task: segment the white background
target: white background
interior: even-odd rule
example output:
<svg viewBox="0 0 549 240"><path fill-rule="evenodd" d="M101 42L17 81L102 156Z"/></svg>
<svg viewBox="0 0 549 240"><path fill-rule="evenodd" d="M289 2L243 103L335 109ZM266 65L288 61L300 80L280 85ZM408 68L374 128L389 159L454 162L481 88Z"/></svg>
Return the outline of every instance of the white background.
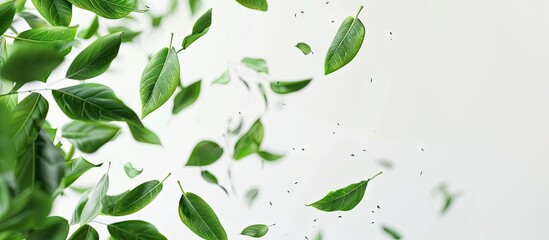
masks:
<svg viewBox="0 0 549 240"><path fill-rule="evenodd" d="M321 229L326 239L389 239L380 229L381 224L393 226L407 239L435 240L446 239L549 239L546 216L549 209L547 147L549 112L547 107L549 84L548 78L549 2L540 0L387 0L383 1L331 0L320 1L270 0L267 13L247 9L231 1L207 1L207 7L213 7L213 24L208 34L180 54L182 80L186 85L203 78L202 92L198 102L178 115L171 117L171 101L143 121L161 137L163 147L135 143L126 127L116 141L109 143L94 155L84 155L92 163L112 162L110 194L117 194L150 179L162 179L169 171L173 174L156 200L137 214L122 218L98 217L97 221L108 223L129 219L142 219L151 222L170 239L199 239L179 220L177 209L180 193L175 180L181 180L186 191L193 192L205 199L216 212L231 239L244 239L239 233L245 226L258 223L276 224L263 239L310 239ZM195 144L204 138L222 143L228 118L237 118L240 111L247 128L260 115L265 126L265 149L287 154L283 161L263 167L255 156L235 162L227 155L209 169L228 187L227 166L231 165L238 196L232 194L228 197L218 188L203 181L197 168L182 168ZM143 14L133 14L143 22L126 26L146 30L135 43L124 44L109 73L94 80L112 87L123 101L140 113L139 86L141 72L147 62L147 55L169 44L169 32L175 33L174 44L179 45L194 23L184 3L174 16L166 20L159 30L151 30ZM262 97L253 84L251 93L236 79L227 86L208 84L227 68L227 62L236 63L246 56L266 58L269 66L271 80L294 80L313 77L313 82L301 92L285 96L270 94L269 109L264 113ZM348 66L328 76L323 75L324 56L337 29L345 17L355 15L360 5L366 5L360 17L367 29L365 42L357 56ZM350 212L325 213L303 205L319 199L330 191L370 177L381 170L386 172L370 183L363 201ZM443 200L433 193L433 187L445 181L452 190L462 194L445 216L438 215ZM54 213L70 218L79 196L68 190L57 203ZM50 100L49 121L58 128L69 121ZM91 186L106 171L106 166L88 173L74 185ZM262 189L254 208L247 208L243 195L253 185ZM125 176L122 166L126 161L146 170L138 177L132 180ZM72 23L89 26L91 13L77 10ZM65 64L50 80L60 79L70 61L89 42L85 42L72 52ZM315 54L306 56L293 46L300 41L309 43ZM148 2L153 12L162 12L168 1ZM391 161L395 167L387 171L377 162L381 158ZM68 86L77 83L67 79L51 87ZM106 227L92 223L106 239ZM102 20L101 24L117 25L122 22Z"/></svg>

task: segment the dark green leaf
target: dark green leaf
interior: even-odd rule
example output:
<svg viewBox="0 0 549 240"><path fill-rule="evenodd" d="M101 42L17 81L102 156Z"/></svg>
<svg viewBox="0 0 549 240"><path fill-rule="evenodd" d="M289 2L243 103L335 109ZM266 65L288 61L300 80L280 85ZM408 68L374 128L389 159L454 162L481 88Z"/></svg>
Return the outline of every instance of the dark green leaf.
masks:
<svg viewBox="0 0 549 240"><path fill-rule="evenodd" d="M355 18L350 16L345 19L338 30L330 46L325 59L325 75L327 75L338 70L347 64L356 56L362 45L365 34L365 28L358 16L363 7L362 5Z"/></svg>
<svg viewBox="0 0 549 240"><path fill-rule="evenodd" d="M105 174L98 183L95 187L90 193L86 202L83 206L80 216L76 221L82 225L86 224L96 218L99 214L101 210L102 206L102 200L105 196L109 186L109 178L107 174Z"/></svg>
<svg viewBox="0 0 549 240"><path fill-rule="evenodd" d="M4 33L10 26L12 23L16 10L15 1L10 1L0 4L0 35Z"/></svg>
<svg viewBox="0 0 549 240"><path fill-rule="evenodd" d="M227 84L229 83L231 79L230 80L230 75L228 71L229 70L227 70L223 72L217 79L212 82L212 84Z"/></svg>
<svg viewBox="0 0 549 240"><path fill-rule="evenodd" d="M99 27L99 23L98 16L96 15L91 22L89 27L79 32L78 36L81 38L86 39L90 39L93 35L97 34L98 29Z"/></svg>
<svg viewBox="0 0 549 240"><path fill-rule="evenodd" d="M45 47L32 47L28 46L26 47L17 48L10 55L3 66L1 74L3 78L13 81L21 85L27 82L36 81L40 81L45 82L53 70L63 62L63 55L55 50Z"/></svg>
<svg viewBox="0 0 549 240"><path fill-rule="evenodd" d="M352 209L359 204L363 197L365 193L368 184L370 180L381 174L381 172L371 178L367 180L359 182L337 190L329 192L325 197L320 200L308 205L316 208L322 211L330 212L335 211L348 211Z"/></svg>
<svg viewBox="0 0 549 240"><path fill-rule="evenodd" d="M141 78L140 89L140 93L142 105L142 118L143 118L164 104L172 95L175 91L180 81L180 66L175 49L173 48L164 48L154 55L144 70Z"/></svg>
<svg viewBox="0 0 549 240"><path fill-rule="evenodd" d="M128 122L128 126L134 139L139 142L152 144L161 145L161 142L157 135L153 132L147 128L145 126Z"/></svg>
<svg viewBox="0 0 549 240"><path fill-rule="evenodd" d="M253 224L255 225L251 225L242 230L241 235L249 236L252 237L256 238L260 238L267 234L268 230L269 232L269 228L267 225L263 224Z"/></svg>
<svg viewBox="0 0 549 240"><path fill-rule="evenodd" d="M187 192L182 194L179 203L179 215L182 222L192 231L201 238L208 240L227 240L227 235L217 216L210 206L201 198L193 193Z"/></svg>
<svg viewBox="0 0 549 240"><path fill-rule="evenodd" d="M267 0L236 0L237 2L246 7L252 9L262 11L267 11L268 9L268 5Z"/></svg>
<svg viewBox="0 0 549 240"><path fill-rule="evenodd" d="M114 223L107 226L108 230L112 237L118 240L166 240L167 238L159 232L157 228L153 225L147 222L138 220L130 220L126 221Z"/></svg>
<svg viewBox="0 0 549 240"><path fill-rule="evenodd" d="M274 81L270 83L271 90L276 93L281 94L286 94L298 91L302 89L308 85L312 79L305 79L307 80L295 81Z"/></svg>
<svg viewBox="0 0 549 240"><path fill-rule="evenodd" d="M29 188L13 198L10 205L7 213L0 217L0 232L6 231L8 229L15 231L26 231L39 225L42 224L48 215L51 209L52 199L50 195L37 188L33 189Z"/></svg>
<svg viewBox="0 0 549 240"><path fill-rule="evenodd" d="M68 0L75 6L87 10L91 11L102 17L109 19L119 19L125 17L135 10L137 6L137 0Z"/></svg>
<svg viewBox="0 0 549 240"><path fill-rule="evenodd" d="M264 133L264 129L260 119L258 119L252 126L237 142L235 146L234 157L235 160L239 160L251 154L256 153L259 149L262 142Z"/></svg>
<svg viewBox="0 0 549 240"><path fill-rule="evenodd" d="M26 239L31 240L42 240L46 239L51 240L64 240L67 238L69 230L69 225L66 219L56 216L52 216L47 218L46 218L45 222L36 228L31 231L29 237Z"/></svg>
<svg viewBox="0 0 549 240"><path fill-rule="evenodd" d="M285 156L284 155L278 154L273 153L261 150L259 152L258 150L258 155L263 159L267 161L275 161L280 159Z"/></svg>
<svg viewBox="0 0 549 240"><path fill-rule="evenodd" d="M259 73L268 73L268 68L267 64L265 60L260 58L251 58L247 57L247 58L242 59L241 63L245 66L249 68L254 70Z"/></svg>
<svg viewBox="0 0 549 240"><path fill-rule="evenodd" d="M250 189L249 189L246 194L246 198L248 206L251 207L253 205L257 198L259 194L259 189L255 187L254 187Z"/></svg>
<svg viewBox="0 0 549 240"><path fill-rule="evenodd" d="M383 225L382 228L383 231L393 239L395 240L399 240L401 239L401 235L395 230L390 227Z"/></svg>
<svg viewBox="0 0 549 240"><path fill-rule="evenodd" d="M18 155L24 151L28 146L35 142L39 134L41 127L45 121L49 106L47 100L37 93L32 93L24 99L16 106L14 111L11 114L9 118L9 127L12 144L15 146L15 150Z"/></svg>
<svg viewBox="0 0 549 240"><path fill-rule="evenodd" d="M210 172L206 170L202 170L204 171L201 171L201 175L204 180L210 183L219 186L227 195L228 193L228 191L226 189L226 188L219 184L217 177Z"/></svg>
<svg viewBox="0 0 549 240"><path fill-rule="evenodd" d="M115 27L109 27L108 29L109 33L112 33L123 32L122 38L122 42L130 42L135 38L141 34L141 32L134 31L126 27L122 26L117 26Z"/></svg>
<svg viewBox="0 0 549 240"><path fill-rule="evenodd" d="M103 164L98 164L96 165L89 162L85 159L81 157L74 159L65 162L64 166L65 170L65 176L63 179L63 185L64 187L68 187L82 175L89 170L96 167L99 167Z"/></svg>
<svg viewBox="0 0 549 240"><path fill-rule="evenodd" d="M143 169L139 170L133 167L131 163L129 162L124 165L124 169L127 176L131 178L134 178L139 175L143 172Z"/></svg>
<svg viewBox="0 0 549 240"><path fill-rule="evenodd" d="M180 112L194 103L198 98L200 94L201 86L201 80L200 80L186 87L182 87L181 91L178 93L174 99L173 114L176 114Z"/></svg>
<svg viewBox="0 0 549 240"><path fill-rule="evenodd" d="M300 43L297 43L295 47L302 51L303 54L307 55L311 53L313 53L310 46L306 43L302 42L298 42Z"/></svg>
<svg viewBox="0 0 549 240"><path fill-rule="evenodd" d="M74 232L68 240L99 240L99 235L97 231L92 227L91 226L86 224L87 225L82 225L78 230Z"/></svg>
<svg viewBox="0 0 549 240"><path fill-rule="evenodd" d="M34 174L42 189L51 194L55 192L61 184L62 179L65 174L64 165L64 159L60 151L53 144L46 133L42 131L34 144L35 164Z"/></svg>
<svg viewBox="0 0 549 240"><path fill-rule="evenodd" d="M74 60L67 71L66 76L67 78L79 80L84 80L96 77L107 71L111 64L118 54L122 38L122 33L114 33L97 39L80 53Z"/></svg>
<svg viewBox="0 0 549 240"><path fill-rule="evenodd" d="M51 25L44 20L38 16L32 13L28 12L19 12L18 15L25 20L30 27L34 29L35 28L50 27Z"/></svg>
<svg viewBox="0 0 549 240"><path fill-rule="evenodd" d="M133 189L116 202L113 208L112 215L117 216L122 216L131 214L136 212L142 209L152 202L158 195L161 191L163 187L163 181L161 182L157 180L151 180L140 185Z"/></svg>
<svg viewBox="0 0 549 240"><path fill-rule="evenodd" d="M129 190L117 195L106 195L102 200L102 205L101 214L106 215L114 216L113 211L114 211L114 207L119 200L126 195L129 191Z"/></svg>
<svg viewBox="0 0 549 240"><path fill-rule="evenodd" d="M210 9L205 13L199 18L198 18L193 27L192 32L191 34L185 37L183 41L182 46L183 49L187 49L192 43L200 38L208 32L212 22L212 9Z"/></svg>
<svg viewBox="0 0 549 240"><path fill-rule="evenodd" d="M115 138L119 132L120 128L114 125L99 122L95 122L73 121L63 127L62 132L62 137L68 140L81 151L85 153L93 153L105 144Z"/></svg>
<svg viewBox="0 0 549 240"><path fill-rule="evenodd" d="M72 7L71 3L66 0L32 0L33 3L38 11L50 24L58 26L69 26L72 16Z"/></svg>
<svg viewBox="0 0 549 240"><path fill-rule="evenodd" d="M198 143L194 148L190 156L186 166L206 166L211 164L217 161L221 157L223 153L223 149L217 143L210 141L205 140Z"/></svg>

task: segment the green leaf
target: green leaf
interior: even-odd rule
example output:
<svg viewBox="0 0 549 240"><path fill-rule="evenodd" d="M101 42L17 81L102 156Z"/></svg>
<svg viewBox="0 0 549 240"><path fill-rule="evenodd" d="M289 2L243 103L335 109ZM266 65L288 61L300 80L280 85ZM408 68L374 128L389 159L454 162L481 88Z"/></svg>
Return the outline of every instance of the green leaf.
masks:
<svg viewBox="0 0 549 240"><path fill-rule="evenodd" d="M161 191L163 187L163 181L161 182L157 180L152 180L147 182L143 183L130 191L126 194L119 200L114 204L112 215L117 216L122 216L131 214L137 212L145 207L153 201L158 195Z"/></svg>
<svg viewBox="0 0 549 240"><path fill-rule="evenodd" d="M37 188L33 189L29 188L13 198L10 205L7 213L0 217L0 232L6 231L7 229L15 231L27 231L43 223L51 210L52 200L50 195Z"/></svg>
<svg viewBox="0 0 549 240"><path fill-rule="evenodd" d="M180 66L175 49L173 48L163 48L153 56L144 70L141 78L140 89L140 93L142 105L142 118L143 118L164 104L172 95L175 91L180 81Z"/></svg>
<svg viewBox="0 0 549 240"><path fill-rule="evenodd" d="M98 216L101 210L102 206L102 200L105 196L109 186L109 177L106 173L100 180L93 190L91 191L85 204L83 205L80 218L76 221L82 225L88 223L94 219Z"/></svg>
<svg viewBox="0 0 549 240"><path fill-rule="evenodd" d="M246 198L248 206L251 207L255 202L259 194L259 189L255 187L249 189L246 194Z"/></svg>
<svg viewBox="0 0 549 240"><path fill-rule="evenodd" d="M268 4L266 0L236 0L237 2L246 7L252 9L262 11L267 11L268 9Z"/></svg>
<svg viewBox="0 0 549 240"><path fill-rule="evenodd" d="M259 156L263 159L267 161L276 161L284 157L284 155L278 154L273 153L261 150L257 152Z"/></svg>
<svg viewBox="0 0 549 240"><path fill-rule="evenodd" d="M310 83L312 79L305 79L307 80L293 81L274 81L270 83L271 90L276 93L281 94L286 94L298 91L304 88Z"/></svg>
<svg viewBox="0 0 549 240"><path fill-rule="evenodd" d="M207 166L217 161L222 155L224 151L217 143L210 141L205 140L198 143L194 148L190 156L186 166Z"/></svg>
<svg viewBox="0 0 549 240"><path fill-rule="evenodd" d="M25 8L26 0L15 0L16 4L16 12L20 12L24 10Z"/></svg>
<svg viewBox="0 0 549 240"><path fill-rule="evenodd" d="M46 133L42 131L34 144L35 164L34 174L37 182L39 182L41 188L51 194L55 193L61 183L62 179L65 174L64 165L64 159L60 151L53 144Z"/></svg>
<svg viewBox="0 0 549 240"><path fill-rule="evenodd" d="M207 10L200 18L199 17L193 26L192 33L185 37L182 43L182 47L183 49L187 49L191 44L200 38L208 32L212 22L212 9Z"/></svg>
<svg viewBox="0 0 549 240"><path fill-rule="evenodd" d="M63 55L56 51L46 47L33 47L27 46L20 48L16 48L10 55L3 66L1 76L6 79L13 81L21 85L27 82L36 81L46 82L46 81L53 70L63 62Z"/></svg>
<svg viewBox="0 0 549 240"><path fill-rule="evenodd" d="M122 33L115 33L97 39L80 53L74 60L69 67L66 74L66 78L78 80L84 80L96 77L107 71L111 64L118 54L122 38Z"/></svg>
<svg viewBox="0 0 549 240"><path fill-rule="evenodd" d="M141 32L135 31L123 26L116 26L114 27L109 27L108 29L109 33L113 33L122 32L122 42L130 42L135 38L141 34Z"/></svg>
<svg viewBox="0 0 549 240"><path fill-rule="evenodd" d="M9 1L1 4L0 5L0 35L4 33L11 25L16 11L15 1Z"/></svg>
<svg viewBox="0 0 549 240"><path fill-rule="evenodd" d="M127 176L131 178L134 178L139 175L143 172L143 169L139 170L133 167L131 162L129 162L124 165L124 169Z"/></svg>
<svg viewBox="0 0 549 240"><path fill-rule="evenodd" d="M188 0L189 7L192 15L194 16L194 15L199 12L197 11L201 8L202 4L202 0Z"/></svg>
<svg viewBox="0 0 549 240"><path fill-rule="evenodd" d="M116 96L112 90L106 86L100 84L90 83L87 83L60 89L52 90L52 95L62 111L70 118L75 120L108 122L113 121L124 121L141 126L142 124L137 115L120 100Z"/></svg>
<svg viewBox="0 0 549 240"><path fill-rule="evenodd" d="M268 230L269 232L269 228L267 225L263 224L255 224L253 225L247 226L246 228L242 230L241 235L249 236L252 237L256 238L260 238L267 234Z"/></svg>
<svg viewBox="0 0 549 240"><path fill-rule="evenodd" d="M260 119L258 119L252 126L237 142L235 146L234 157L235 160L239 160L251 154L258 152L263 139L264 129Z"/></svg>
<svg viewBox="0 0 549 240"><path fill-rule="evenodd" d="M181 91L178 93L174 99L173 114L176 114L180 112L193 104L198 98L200 94L201 86L201 80L200 80L186 87L182 87Z"/></svg>
<svg viewBox="0 0 549 240"><path fill-rule="evenodd" d="M265 104L265 108L268 108L268 98L265 88L262 83L257 83L258 85L259 90L263 97Z"/></svg>
<svg viewBox="0 0 549 240"><path fill-rule="evenodd" d="M50 124L49 124L46 120L42 126L42 130L44 130L47 134L52 142L55 141L55 138L57 134L57 128L52 128Z"/></svg>
<svg viewBox="0 0 549 240"><path fill-rule="evenodd" d="M128 122L128 126L134 139L139 142L151 144L161 145L161 141L160 140L156 134L147 128L145 126Z"/></svg>
<svg viewBox="0 0 549 240"><path fill-rule="evenodd" d="M325 75L327 75L338 70L347 64L356 56L362 45L365 35L365 28L358 16L364 6L361 6L359 11L355 17L350 16L345 19L338 30L330 46L325 59Z"/></svg>
<svg viewBox="0 0 549 240"><path fill-rule="evenodd" d="M442 214L446 213L452 204L453 202L453 196L449 195L446 195L444 199L444 204L440 212Z"/></svg>
<svg viewBox="0 0 549 240"><path fill-rule="evenodd" d="M202 170L204 171L201 171L201 175L203 179L207 182L218 186L228 195L228 190L227 192L226 188L219 184L218 180L216 176L210 172L206 170Z"/></svg>
<svg viewBox="0 0 549 240"><path fill-rule="evenodd" d="M78 36L83 39L89 39L97 33L99 27L99 23L98 16L96 15L91 22L89 27L79 32Z"/></svg>
<svg viewBox="0 0 549 240"><path fill-rule="evenodd" d="M227 133L234 136L238 135L241 131L242 130L243 122L243 118L241 117L240 116L239 121L238 125L233 129L230 129L230 125L229 128L227 129ZM229 120L229 126L230 124L231 120L230 122Z"/></svg>
<svg viewBox="0 0 549 240"><path fill-rule="evenodd" d="M52 240L64 240L67 238L69 230L69 225L66 219L57 216L53 216L46 218L45 222L44 222L39 226L31 231L30 236L26 239L31 240L41 240L45 239Z"/></svg>
<svg viewBox="0 0 549 240"><path fill-rule="evenodd" d="M313 53L310 46L306 43L302 42L298 42L300 43L297 43L295 47L302 51L302 53L305 55L309 55L307 54Z"/></svg>
<svg viewBox="0 0 549 240"><path fill-rule="evenodd" d="M382 228L383 231L392 238L392 239L397 240L401 239L401 235L395 230L390 227L383 225Z"/></svg>
<svg viewBox="0 0 549 240"><path fill-rule="evenodd" d="M323 235L321 231L317 232L316 237L315 235L315 240L323 240Z"/></svg>
<svg viewBox="0 0 549 240"><path fill-rule="evenodd" d="M78 26L70 27L49 26L47 27L35 28L19 33L17 37L14 41L14 46L25 46L29 45L33 46L50 48L59 52L64 56L70 53L76 34Z"/></svg>
<svg viewBox="0 0 549 240"><path fill-rule="evenodd" d="M65 172L65 176L63 179L63 185L64 187L68 187L73 183L82 175L89 170L93 168L102 166L102 164L98 164L96 165L89 162L85 159L81 157L74 159L65 162L64 164Z"/></svg>
<svg viewBox="0 0 549 240"><path fill-rule="evenodd" d="M101 147L108 142L114 139L120 131L120 128L114 125L98 122L94 122L74 121L62 127L62 137L68 140L73 145L77 147L81 152L88 153L94 153Z"/></svg>
<svg viewBox="0 0 549 240"><path fill-rule="evenodd" d="M157 228L153 225L147 222L138 220L130 220L126 221L114 223L107 226L108 230L112 237L118 240L166 240L167 238L159 232Z"/></svg>
<svg viewBox="0 0 549 240"><path fill-rule="evenodd" d="M69 26L71 21L72 15L72 7L71 3L66 0L32 0L33 3L38 11L50 24L58 26Z"/></svg>
<svg viewBox="0 0 549 240"><path fill-rule="evenodd" d="M29 12L19 12L18 15L25 20L30 27L34 29L35 28L50 27L51 25L44 20L38 16Z"/></svg>
<svg viewBox="0 0 549 240"><path fill-rule="evenodd" d="M46 116L48 112L49 105L46 99L37 93L32 93L24 99L16 106L14 111L11 114L9 118L9 126L11 141L14 144L17 155L21 153L30 145L35 142L39 134L41 126L44 124Z"/></svg>
<svg viewBox="0 0 549 240"><path fill-rule="evenodd" d="M68 0L75 6L87 10L91 11L102 17L109 19L119 19L125 17L135 10L137 6L137 0Z"/></svg>
<svg viewBox="0 0 549 240"><path fill-rule="evenodd" d="M352 209L359 204L363 197L365 193L369 181L382 173L382 171L371 178L367 180L352 184L344 188L329 192L325 197L313 203L306 205L314 207L322 211L330 212L335 211L348 211Z"/></svg>
<svg viewBox="0 0 549 240"><path fill-rule="evenodd" d="M82 193L78 203L77 204L73 212L72 218L71 220L71 224L75 224L79 222L81 218L83 209L84 207L87 203L89 199L89 194L90 190L89 189L82 192Z"/></svg>
<svg viewBox="0 0 549 240"><path fill-rule="evenodd" d="M227 240L227 235L217 216L213 210L203 199L191 192L185 192L182 190L183 193L179 202L179 215L182 222L192 231L201 238L208 240Z"/></svg>
<svg viewBox="0 0 549 240"><path fill-rule="evenodd" d="M267 73L268 75L268 68L267 64L265 60L260 58L250 58L249 57L242 59L241 62L243 65L259 73Z"/></svg>
<svg viewBox="0 0 549 240"><path fill-rule="evenodd" d="M114 216L113 211L114 211L114 207L119 200L126 195L129 191L129 190L117 195L106 195L102 200L102 205L101 214L106 215Z"/></svg>
<svg viewBox="0 0 549 240"><path fill-rule="evenodd" d="M87 225L82 225L78 230L74 232L68 240L99 240L99 235L97 231L92 227L91 226L86 224Z"/></svg>
<svg viewBox="0 0 549 240"><path fill-rule="evenodd" d="M217 79L212 82L212 84L227 84L229 83L231 79L230 80L230 75L228 71L229 70L225 70Z"/></svg>

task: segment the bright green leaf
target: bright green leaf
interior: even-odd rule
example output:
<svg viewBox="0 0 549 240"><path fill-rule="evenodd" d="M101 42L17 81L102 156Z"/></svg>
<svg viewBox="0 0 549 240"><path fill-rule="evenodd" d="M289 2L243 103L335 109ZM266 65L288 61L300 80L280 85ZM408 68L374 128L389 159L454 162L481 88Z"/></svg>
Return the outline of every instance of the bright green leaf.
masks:
<svg viewBox="0 0 549 240"><path fill-rule="evenodd" d="M182 49L187 49L191 44L200 38L208 32L212 22L212 9L210 9L199 18L197 20L193 26L192 33L184 38L182 45Z"/></svg>
<svg viewBox="0 0 549 240"><path fill-rule="evenodd" d="M75 6L87 10L91 11L102 17L109 19L119 19L125 17L135 10L137 6L137 0L68 0Z"/></svg>
<svg viewBox="0 0 549 240"><path fill-rule="evenodd" d="M76 57L67 70L66 77L70 79L80 80L84 80L96 77L107 71L111 64L118 54L122 39L122 33L115 33L102 37L100 37L87 47Z"/></svg>
<svg viewBox="0 0 549 240"><path fill-rule="evenodd" d="M298 42L300 43L297 43L295 47L302 51L303 54L307 55L311 53L313 53L310 46L306 43L302 42Z"/></svg>
<svg viewBox="0 0 549 240"><path fill-rule="evenodd" d="M163 181L161 182L157 180L152 180L141 184L127 193L120 199L116 202L113 208L112 215L117 216L122 216L131 214L137 212L145 207L153 201L158 195L161 191L163 187Z"/></svg>
<svg viewBox="0 0 549 240"><path fill-rule="evenodd" d="M270 83L271 90L276 93L281 94L286 94L298 91L304 88L310 83L312 79L305 79L307 80L293 81L274 81Z"/></svg>
<svg viewBox="0 0 549 240"><path fill-rule="evenodd" d="M142 118L143 118L164 104L172 95L175 91L180 81L180 66L175 49L173 48L164 48L154 55L144 70L141 78L140 89L140 93L142 105Z"/></svg>
<svg viewBox="0 0 549 240"><path fill-rule="evenodd" d="M188 0L189 7L192 15L194 16L194 15L199 12L197 11L201 8L202 4L202 0Z"/></svg>
<svg viewBox="0 0 549 240"><path fill-rule="evenodd" d="M124 165L124 169L127 176L131 178L134 178L139 175L143 172L143 169L139 170L133 167L132 165L133 164L129 162Z"/></svg>
<svg viewBox="0 0 549 240"><path fill-rule="evenodd" d="M267 11L268 9L268 5L267 0L236 0L237 2L246 7L252 9L262 11Z"/></svg>
<svg viewBox="0 0 549 240"><path fill-rule="evenodd" d="M262 142L264 133L264 129L260 119L258 119L252 126L237 142L235 146L234 157L235 160L239 160L251 154L256 153L259 149Z"/></svg>
<svg viewBox="0 0 549 240"><path fill-rule="evenodd" d="M89 39L97 33L99 26L99 19L97 15L96 15L91 22L89 27L79 32L78 36L83 39Z"/></svg>
<svg viewBox="0 0 549 240"><path fill-rule="evenodd" d="M255 224L253 225L247 226L246 228L242 230L241 235L249 236L252 237L256 238L260 238L267 234L268 230L269 232L269 228L267 225L263 224Z"/></svg>
<svg viewBox="0 0 549 240"><path fill-rule="evenodd" d="M210 141L205 140L198 143L193 150L186 165L187 166L206 166L211 164L217 161L221 157L223 153L223 149L217 143Z"/></svg>
<svg viewBox="0 0 549 240"><path fill-rule="evenodd" d="M99 235L97 231L92 227L91 226L86 224L87 225L83 225L74 232L68 240L99 240Z"/></svg>
<svg viewBox="0 0 549 240"><path fill-rule="evenodd" d="M120 131L120 128L114 125L98 122L94 122L74 121L62 127L62 137L68 140L81 151L85 153L93 153L105 144L110 141L114 139Z"/></svg>
<svg viewBox="0 0 549 240"><path fill-rule="evenodd" d="M145 126L129 122L128 121L128 126L134 139L139 142L151 144L161 145L161 142L158 136L153 132L147 128Z"/></svg>
<svg viewBox="0 0 549 240"><path fill-rule="evenodd" d="M157 228L153 225L147 222L139 220L130 220L126 221L114 223L107 226L108 230L112 237L118 240L166 240L167 238L159 232Z"/></svg>
<svg viewBox="0 0 549 240"><path fill-rule="evenodd" d="M72 4L66 0L31 0L40 14L51 24L57 26L69 26L72 16Z"/></svg>
<svg viewBox="0 0 549 240"><path fill-rule="evenodd" d="M325 59L325 75L327 75L338 70L347 64L356 56L362 45L365 35L365 28L358 16L364 6L361 6L359 11L355 17L347 17L343 22L337 32L330 46Z"/></svg>
<svg viewBox="0 0 549 240"><path fill-rule="evenodd" d="M200 94L201 87L201 83L202 81L200 80L186 87L182 87L181 91L178 93L174 99L174 104L172 112L174 114L176 114L180 112L186 108L192 105L198 98Z"/></svg>
<svg viewBox="0 0 549 240"><path fill-rule="evenodd" d="M208 240L227 240L227 235L217 216L213 210L203 199L191 192L183 192L179 202L179 215L182 222L192 231L201 238Z"/></svg>
<svg viewBox="0 0 549 240"><path fill-rule="evenodd" d="M74 159L65 162L64 164L65 172L65 176L63 179L63 185L64 187L68 187L82 175L89 170L93 168L102 166L102 164L98 164L96 165L89 162L85 159L81 157Z"/></svg>
<svg viewBox="0 0 549 240"><path fill-rule="evenodd" d="M50 48L59 52L64 56L70 53L76 34L78 26L70 27L65 27L53 26L51 27L47 27L35 28L19 33L17 37L14 41L14 46L24 46L28 45L40 47L45 47Z"/></svg>
<svg viewBox="0 0 549 240"><path fill-rule="evenodd" d="M263 159L267 161L275 161L280 159L284 157L284 155L278 154L273 153L261 150L257 152L259 156Z"/></svg>
<svg viewBox="0 0 549 240"><path fill-rule="evenodd" d="M251 58L247 57L247 58L242 59L241 62L243 65L259 73L268 73L268 68L267 64L265 60L260 58Z"/></svg>

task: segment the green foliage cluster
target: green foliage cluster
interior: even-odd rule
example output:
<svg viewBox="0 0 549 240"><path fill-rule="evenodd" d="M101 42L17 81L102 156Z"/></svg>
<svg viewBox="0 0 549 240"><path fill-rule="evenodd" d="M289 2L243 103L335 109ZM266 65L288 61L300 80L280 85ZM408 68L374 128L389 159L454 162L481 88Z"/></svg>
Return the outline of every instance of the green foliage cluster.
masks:
<svg viewBox="0 0 549 240"><path fill-rule="evenodd" d="M202 80L186 86L181 85L180 65L178 54L208 35L215 12L211 9L202 12L202 1L188 0L191 15L202 13L179 47L172 43L159 49L149 60L142 73L140 84L141 111L140 115L119 99L113 90L103 84L78 82L96 78L109 70L111 64L117 57L122 43L133 41L141 33L122 26L109 26L110 19L132 19L132 12L149 15L152 27L158 27L164 18L175 13L178 1L172 0L170 10L160 17L144 11L137 0L33 0L26 4L26 0L8 0L0 5L0 239L99 239L98 231L88 224L101 215L116 217L130 215L146 207L159 195L169 174L162 181L156 180L147 181L130 190L117 195L107 195L110 183L108 168L92 189L81 189L71 186L78 178L91 169L109 165L104 163L95 164L76 154L81 153L94 153L116 138L121 131L126 131L114 122L126 124L134 139L141 143L161 145L160 139L142 123L142 119L153 113L173 98L173 114L178 114L194 104L200 96ZM247 130L242 133L242 118L236 128L227 130L228 135L239 136L231 153L212 140L203 140L195 145L185 167L199 167L204 180L219 187L228 194L215 175L204 168L216 162L227 152L237 161L255 154L265 161L276 162L284 155L265 150L262 145L265 129L259 117ZM227 239L226 231L212 207L198 195L184 190L178 181L182 194L177 207L182 224L203 239ZM358 15L344 19L327 52L324 69L326 74L331 74L349 63L357 54L364 40L365 29ZM371 178L329 193L323 198L309 205L322 211L349 211L359 204ZM167 239L156 227L142 220L130 220L106 224L107 229L113 239ZM71 61L63 80L76 80L74 85L65 88L28 90L31 94L21 99L19 90L29 82L47 82L53 70L57 69L63 61ZM270 81L265 85L256 83L267 105L268 94L289 94L302 90L312 82L311 78L294 81ZM69 188L82 193L70 220L57 216L50 216L50 210L56 198ZM269 74L268 64L263 58L246 57L239 63L261 77ZM59 129L52 129L46 120L51 105L55 105L72 121ZM73 8L86 10L96 15L88 27L71 26ZM254 86L228 68L212 84L224 85L236 78L249 88ZM256 224L244 228L240 234L256 238L264 236L272 225ZM269 9L267 0L234 0L246 8L265 12ZM76 44L91 41L73 60L66 58ZM143 172L128 163L123 166L128 177L133 178ZM253 188L245 195L251 206L259 194L259 189ZM30 28L19 32L11 22L22 19ZM313 53L309 44L301 42L295 46L306 55ZM49 103L41 94L50 91L56 103ZM70 225L80 226L68 237ZM27 11L32 5L41 16ZM70 146L62 146L60 138L69 142ZM107 29L107 35L100 33L99 29Z"/></svg>

